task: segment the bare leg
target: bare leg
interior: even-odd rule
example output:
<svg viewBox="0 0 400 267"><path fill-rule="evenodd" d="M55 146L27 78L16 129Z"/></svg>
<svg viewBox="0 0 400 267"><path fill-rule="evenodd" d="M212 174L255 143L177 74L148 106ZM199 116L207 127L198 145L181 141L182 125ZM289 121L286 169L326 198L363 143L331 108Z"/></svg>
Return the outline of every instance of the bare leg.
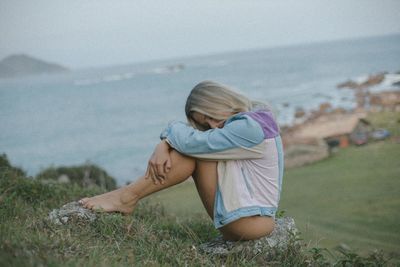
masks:
<svg viewBox="0 0 400 267"><path fill-rule="evenodd" d="M259 238L269 234L274 230L275 223L273 218L264 216L253 216L251 217L245 217L228 224L220 229L220 230L225 240L250 240ZM198 192L205 208L212 220L214 217L214 208L215 196L217 188L217 179L218 175L217 170L217 162L197 160L196 165L196 169L193 175Z"/></svg>
<svg viewBox="0 0 400 267"><path fill-rule="evenodd" d="M196 168L193 174L193 178L195 182L197 190L205 208L207 212L211 219L215 218L214 217L214 207L215 197L217 186L217 176L218 178L217 169L217 162L213 161L206 161L196 160Z"/></svg>
<svg viewBox="0 0 400 267"><path fill-rule="evenodd" d="M111 212L115 211L123 213L131 213L139 200L151 194L182 182L192 175L201 199L211 219L213 219L215 197L215 193L217 188L217 162L196 160L192 158L184 156L173 150L171 152L172 168L168 174L164 184L159 184L155 185L152 180L141 177L135 182L129 185L113 191L104 194L89 198L85 198L81 200L82 206L92 209L100 209L107 212ZM239 219L219 229L226 240L247 240L259 238L272 232L274 225L274 220L268 217L254 216Z"/></svg>
<svg viewBox="0 0 400 267"><path fill-rule="evenodd" d="M128 185L113 191L89 198L84 198L80 201L85 208L101 210L107 212L112 212L131 213L139 200L151 194L182 182L193 174L195 167L195 161L193 158L187 157L173 150L170 153L172 163L172 167L168 174L164 184L159 184L155 185L151 179L147 179L143 176L136 181Z"/></svg>

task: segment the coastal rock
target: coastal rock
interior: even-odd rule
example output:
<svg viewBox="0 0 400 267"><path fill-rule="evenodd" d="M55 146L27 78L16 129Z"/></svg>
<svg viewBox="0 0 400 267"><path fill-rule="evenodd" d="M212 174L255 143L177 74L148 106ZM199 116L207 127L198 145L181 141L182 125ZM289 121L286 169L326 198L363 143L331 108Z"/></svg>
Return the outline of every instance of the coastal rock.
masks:
<svg viewBox="0 0 400 267"><path fill-rule="evenodd" d="M385 92L375 93L371 94L370 98L370 102L371 108L392 111L400 110L400 91L383 91Z"/></svg>
<svg viewBox="0 0 400 267"><path fill-rule="evenodd" d="M295 113L295 118L301 118L305 116L306 114L305 110L303 108L299 107L297 107Z"/></svg>
<svg viewBox="0 0 400 267"><path fill-rule="evenodd" d="M385 74L386 76L387 72L382 72L384 73L380 73L369 75L367 79L359 83L356 82L351 80L346 81L337 85L337 88L342 88L359 89L370 88L368 87L374 86L380 84L385 78Z"/></svg>
<svg viewBox="0 0 400 267"><path fill-rule="evenodd" d="M282 251L286 249L291 245L299 243L295 238L298 232L293 218L287 217L276 219L276 226L273 232L268 236L256 240L244 241L226 241L219 237L209 242L200 245L199 250L202 252L215 256L219 256L237 253L245 253L248 255L258 255L263 252L268 258L278 251Z"/></svg>
<svg viewBox="0 0 400 267"><path fill-rule="evenodd" d="M337 88L347 88L354 89L358 87L359 85L359 84L351 80L347 80L349 81L346 81L337 85Z"/></svg>
<svg viewBox="0 0 400 267"><path fill-rule="evenodd" d="M59 209L55 209L50 212L48 217L49 221L55 224L60 225L66 224L72 222L70 221L92 222L96 219L96 214L92 211L88 209L82 207L79 203L75 201L76 202L71 202L64 205Z"/></svg>
<svg viewBox="0 0 400 267"><path fill-rule="evenodd" d="M367 80L362 83L361 82L361 87L368 87L373 86L379 84L385 79L385 74L386 76L387 72L382 72L384 73L379 73L374 75L370 75Z"/></svg>
<svg viewBox="0 0 400 267"><path fill-rule="evenodd" d="M321 103L319 106L319 112L324 113L328 113L332 111L332 105L328 102L323 102L325 103Z"/></svg>

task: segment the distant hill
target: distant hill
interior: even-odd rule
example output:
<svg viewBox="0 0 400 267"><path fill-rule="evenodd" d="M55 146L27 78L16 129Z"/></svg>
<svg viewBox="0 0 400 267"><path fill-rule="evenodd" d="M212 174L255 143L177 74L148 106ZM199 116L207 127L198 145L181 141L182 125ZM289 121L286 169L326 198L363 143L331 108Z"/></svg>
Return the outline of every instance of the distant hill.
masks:
<svg viewBox="0 0 400 267"><path fill-rule="evenodd" d="M11 55L7 57L0 61L0 78L7 78L20 77L30 75L34 75L47 73L57 73L62 72L69 71L69 69L63 66L56 64L43 61L24 54L20 54L16 55Z"/></svg>

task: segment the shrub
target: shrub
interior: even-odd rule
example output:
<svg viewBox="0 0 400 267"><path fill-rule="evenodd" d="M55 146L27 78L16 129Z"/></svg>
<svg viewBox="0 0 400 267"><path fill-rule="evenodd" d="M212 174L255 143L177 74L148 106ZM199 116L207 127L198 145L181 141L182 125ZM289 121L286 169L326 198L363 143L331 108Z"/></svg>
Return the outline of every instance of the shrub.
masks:
<svg viewBox="0 0 400 267"><path fill-rule="evenodd" d="M17 176L24 176L26 175L24 171L21 169L17 167L12 166L9 161L6 154L1 154L0 157L0 172L7 172L10 174L8 175Z"/></svg>
<svg viewBox="0 0 400 267"><path fill-rule="evenodd" d="M116 188L116 181L112 176L108 175L106 171L99 167L93 164L82 164L84 165L67 167L64 166L55 168L56 167L50 167L46 169L39 173L36 177L38 180L55 181L59 181L61 177L66 176L68 181L72 183L86 188L96 186L106 190L111 190Z"/></svg>

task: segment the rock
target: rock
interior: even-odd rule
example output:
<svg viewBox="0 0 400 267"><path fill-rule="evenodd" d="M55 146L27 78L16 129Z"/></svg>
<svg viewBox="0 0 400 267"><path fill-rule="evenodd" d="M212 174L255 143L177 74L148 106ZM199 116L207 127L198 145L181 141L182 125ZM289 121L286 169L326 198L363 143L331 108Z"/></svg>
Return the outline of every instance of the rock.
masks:
<svg viewBox="0 0 400 267"><path fill-rule="evenodd" d="M295 118L301 118L305 116L306 114L305 110L303 108L299 107L297 107L295 113Z"/></svg>
<svg viewBox="0 0 400 267"><path fill-rule="evenodd" d="M70 179L68 175L64 174L60 175L57 179L58 183L66 184L70 183Z"/></svg>
<svg viewBox="0 0 400 267"><path fill-rule="evenodd" d="M396 110L396 107L400 107L400 91L383 91L385 92L375 93L371 94L370 99L370 105L373 107L380 107L387 110Z"/></svg>
<svg viewBox="0 0 400 267"><path fill-rule="evenodd" d="M273 232L268 236L256 240L244 241L226 241L219 237L212 241L200 245L199 250L207 254L218 256L244 252L251 255L258 255L265 252L265 256L269 257L278 251L282 251L292 244L298 244L298 242L295 238L298 232L293 218L287 217L276 219L276 226Z"/></svg>
<svg viewBox="0 0 400 267"><path fill-rule="evenodd" d="M59 209L55 209L50 212L48 217L49 221L55 224L60 225L66 224L72 221L91 222L93 222L96 218L96 214L91 210L82 207L79 203L75 201L76 202L71 202L64 205Z"/></svg>
<svg viewBox="0 0 400 267"><path fill-rule="evenodd" d="M331 111L332 111L332 107L330 103L329 102L325 102L319 105L319 112L323 113L327 113Z"/></svg>
<svg viewBox="0 0 400 267"><path fill-rule="evenodd" d="M346 81L337 85L337 88L349 88L354 89L358 87L359 85L359 84L351 80L347 80L349 81Z"/></svg>
<svg viewBox="0 0 400 267"><path fill-rule="evenodd" d="M331 113L334 114L346 114L346 110L343 108L336 108L334 109L333 109Z"/></svg>
<svg viewBox="0 0 400 267"><path fill-rule="evenodd" d="M376 85L381 83L384 79L387 72L383 72L383 73L374 74L369 76L367 80L360 84L360 86L364 88L364 87L368 87Z"/></svg>
<svg viewBox="0 0 400 267"><path fill-rule="evenodd" d="M380 73L369 75L367 79L359 83L356 82L351 80L346 81L337 85L337 88L342 88L359 89L370 88L368 87L374 86L381 83L385 78L385 76L387 73L388 72L384 72Z"/></svg>

